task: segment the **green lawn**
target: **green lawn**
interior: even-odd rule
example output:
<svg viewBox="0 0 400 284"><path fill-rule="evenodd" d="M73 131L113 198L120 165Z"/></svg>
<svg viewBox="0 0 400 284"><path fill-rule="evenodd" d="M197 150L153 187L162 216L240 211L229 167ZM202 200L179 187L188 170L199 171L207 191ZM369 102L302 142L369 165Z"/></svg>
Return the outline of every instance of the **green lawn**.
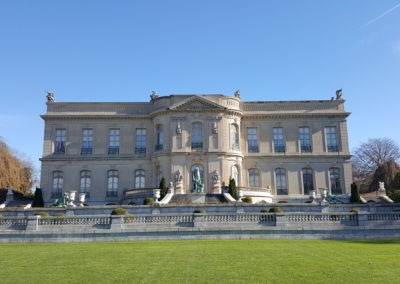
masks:
<svg viewBox="0 0 400 284"><path fill-rule="evenodd" d="M336 241L293 241L289 240L253 241L177 241L71 244L12 244L0 245L0 283L379 283L400 283L400 239L390 240Z"/></svg>

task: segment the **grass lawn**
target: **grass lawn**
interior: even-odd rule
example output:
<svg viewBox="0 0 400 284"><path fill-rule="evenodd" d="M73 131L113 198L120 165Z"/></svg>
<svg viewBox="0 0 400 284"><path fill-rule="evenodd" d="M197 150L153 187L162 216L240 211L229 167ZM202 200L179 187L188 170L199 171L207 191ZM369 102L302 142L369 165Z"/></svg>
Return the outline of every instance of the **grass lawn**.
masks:
<svg viewBox="0 0 400 284"><path fill-rule="evenodd" d="M10 244L0 245L0 283L207 283L400 283L400 239L388 240L334 241L304 241L282 240L250 241L179 241L67 244Z"/></svg>

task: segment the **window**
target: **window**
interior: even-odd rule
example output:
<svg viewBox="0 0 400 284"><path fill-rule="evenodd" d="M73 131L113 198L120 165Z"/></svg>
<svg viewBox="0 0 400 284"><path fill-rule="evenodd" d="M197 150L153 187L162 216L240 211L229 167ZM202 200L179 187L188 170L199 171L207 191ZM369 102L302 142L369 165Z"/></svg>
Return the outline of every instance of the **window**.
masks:
<svg viewBox="0 0 400 284"><path fill-rule="evenodd" d="M135 153L138 154L145 154L146 152L147 137L147 133L146 129L136 129L136 134Z"/></svg>
<svg viewBox="0 0 400 284"><path fill-rule="evenodd" d="M255 153L259 152L259 149L257 135L257 128L247 128L247 133L248 151L250 153Z"/></svg>
<svg viewBox="0 0 400 284"><path fill-rule="evenodd" d="M330 178L331 190L331 194L338 195L338 194L342 194L341 184L340 169L338 168L330 168L329 173L330 171Z"/></svg>
<svg viewBox="0 0 400 284"><path fill-rule="evenodd" d="M83 129L82 132L82 142L81 151L81 155L92 155L93 141L93 130L91 129Z"/></svg>
<svg viewBox="0 0 400 284"><path fill-rule="evenodd" d="M80 193L86 193L86 196L89 197L89 193L91 185L91 172L87 170L84 170L80 172Z"/></svg>
<svg viewBox="0 0 400 284"><path fill-rule="evenodd" d="M299 128L299 132L300 148L301 152L312 152L311 139L310 132L310 128L308 127L301 127Z"/></svg>
<svg viewBox="0 0 400 284"><path fill-rule="evenodd" d="M120 129L110 129L109 132L109 142L108 151L108 155L117 155L119 154L120 138Z"/></svg>
<svg viewBox="0 0 400 284"><path fill-rule="evenodd" d="M114 170L110 170L109 172L108 170L107 181L107 189L106 196L109 197L117 197L118 187L118 171Z"/></svg>
<svg viewBox="0 0 400 284"><path fill-rule="evenodd" d="M63 172L61 171L54 171L52 177L52 187L51 198L60 198L62 197L63 181Z"/></svg>
<svg viewBox="0 0 400 284"><path fill-rule="evenodd" d="M196 122L194 123L192 123L192 130L191 145L191 149L194 150L201 150L203 147L203 134L202 123Z"/></svg>
<svg viewBox="0 0 400 284"><path fill-rule="evenodd" d="M230 135L231 149L237 151L239 151L239 137L238 126L235 124L231 124L230 127Z"/></svg>
<svg viewBox="0 0 400 284"><path fill-rule="evenodd" d="M276 190L278 195L286 195L288 194L286 178L286 170L281 168L279 168L275 170L276 182Z"/></svg>
<svg viewBox="0 0 400 284"><path fill-rule="evenodd" d="M164 128L163 125L158 125L156 129L156 139L155 151L162 151L163 149L164 132Z"/></svg>
<svg viewBox="0 0 400 284"><path fill-rule="evenodd" d="M145 171L143 170L137 170L135 171L134 184L135 188L138 189L145 188Z"/></svg>
<svg viewBox="0 0 400 284"><path fill-rule="evenodd" d="M252 187L260 187L260 183L259 178L260 180L259 170L257 169L249 169L249 186Z"/></svg>
<svg viewBox="0 0 400 284"><path fill-rule="evenodd" d="M303 184L304 194L306 195L310 194L310 192L314 190L313 174L313 170L310 168L304 168L302 169L303 179Z"/></svg>
<svg viewBox="0 0 400 284"><path fill-rule="evenodd" d="M284 141L283 128L281 127L277 127L273 128L273 136L274 148L274 152L281 153L281 152L285 152L285 146Z"/></svg>
<svg viewBox="0 0 400 284"><path fill-rule="evenodd" d="M336 127L327 127L325 128L326 136L327 148L328 152L338 152L337 140L336 133Z"/></svg>
<svg viewBox="0 0 400 284"><path fill-rule="evenodd" d="M232 171L231 174L232 179L234 179L237 186L238 186L239 180L238 181L239 177L239 173L238 169L236 165L233 165L231 171Z"/></svg>
<svg viewBox="0 0 400 284"><path fill-rule="evenodd" d="M56 129L55 146L55 154L65 154L66 138L66 130L64 129Z"/></svg>

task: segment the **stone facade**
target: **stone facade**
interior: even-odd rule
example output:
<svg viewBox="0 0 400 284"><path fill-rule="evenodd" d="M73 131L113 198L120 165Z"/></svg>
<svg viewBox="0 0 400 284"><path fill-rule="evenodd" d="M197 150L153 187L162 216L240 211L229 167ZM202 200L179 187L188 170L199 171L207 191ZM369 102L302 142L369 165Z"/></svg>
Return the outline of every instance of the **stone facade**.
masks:
<svg viewBox="0 0 400 284"><path fill-rule="evenodd" d="M253 102L242 101L238 92L234 96L216 95L174 95L159 97L154 93L149 103L88 103L47 101L47 113L41 116L45 120L44 141L41 174L41 186L46 203L61 197L62 192L73 190L90 193L88 202L93 204L122 203L125 191L134 189L141 190L151 190L158 187L161 175L174 184L177 193L189 193L192 187L192 168L199 165L205 193L220 193L222 183L228 184L230 178L234 177L238 186L244 190L259 191L270 191L276 198L287 199L308 196L312 190L326 187L331 194L349 194L352 178L346 119L350 113L344 111L344 101L341 96L334 100L305 101Z"/></svg>

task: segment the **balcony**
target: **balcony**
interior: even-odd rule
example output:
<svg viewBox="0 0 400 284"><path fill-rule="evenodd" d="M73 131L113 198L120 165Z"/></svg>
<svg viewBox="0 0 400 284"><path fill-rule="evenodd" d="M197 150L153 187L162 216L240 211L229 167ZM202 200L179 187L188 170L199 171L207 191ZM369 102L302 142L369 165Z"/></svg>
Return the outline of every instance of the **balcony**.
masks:
<svg viewBox="0 0 400 284"><path fill-rule="evenodd" d="M274 148L274 152L279 153L284 153L285 151L285 146L283 145L275 145Z"/></svg>
<svg viewBox="0 0 400 284"><path fill-rule="evenodd" d="M192 142L191 145L191 149L197 151L195 150L200 151L203 149L203 142Z"/></svg>
<svg viewBox="0 0 400 284"><path fill-rule="evenodd" d="M258 145L249 145L248 148L248 152L251 153L257 153L259 152L259 148Z"/></svg>
<svg viewBox="0 0 400 284"><path fill-rule="evenodd" d="M338 152L338 146L336 145L328 145L327 148L328 148L328 152Z"/></svg>
<svg viewBox="0 0 400 284"><path fill-rule="evenodd" d="M81 155L84 156L92 155L92 148L81 148Z"/></svg>
<svg viewBox="0 0 400 284"><path fill-rule="evenodd" d="M135 154L146 154L146 147L135 147Z"/></svg>
<svg viewBox="0 0 400 284"><path fill-rule="evenodd" d="M119 155L119 147L108 147L108 155L111 156L115 156Z"/></svg>
<svg viewBox="0 0 400 284"><path fill-rule="evenodd" d="M156 144L155 146L155 150L156 152L164 150L163 149L163 144Z"/></svg>
<svg viewBox="0 0 400 284"><path fill-rule="evenodd" d="M311 145L301 145L301 152L312 152L312 148Z"/></svg>

